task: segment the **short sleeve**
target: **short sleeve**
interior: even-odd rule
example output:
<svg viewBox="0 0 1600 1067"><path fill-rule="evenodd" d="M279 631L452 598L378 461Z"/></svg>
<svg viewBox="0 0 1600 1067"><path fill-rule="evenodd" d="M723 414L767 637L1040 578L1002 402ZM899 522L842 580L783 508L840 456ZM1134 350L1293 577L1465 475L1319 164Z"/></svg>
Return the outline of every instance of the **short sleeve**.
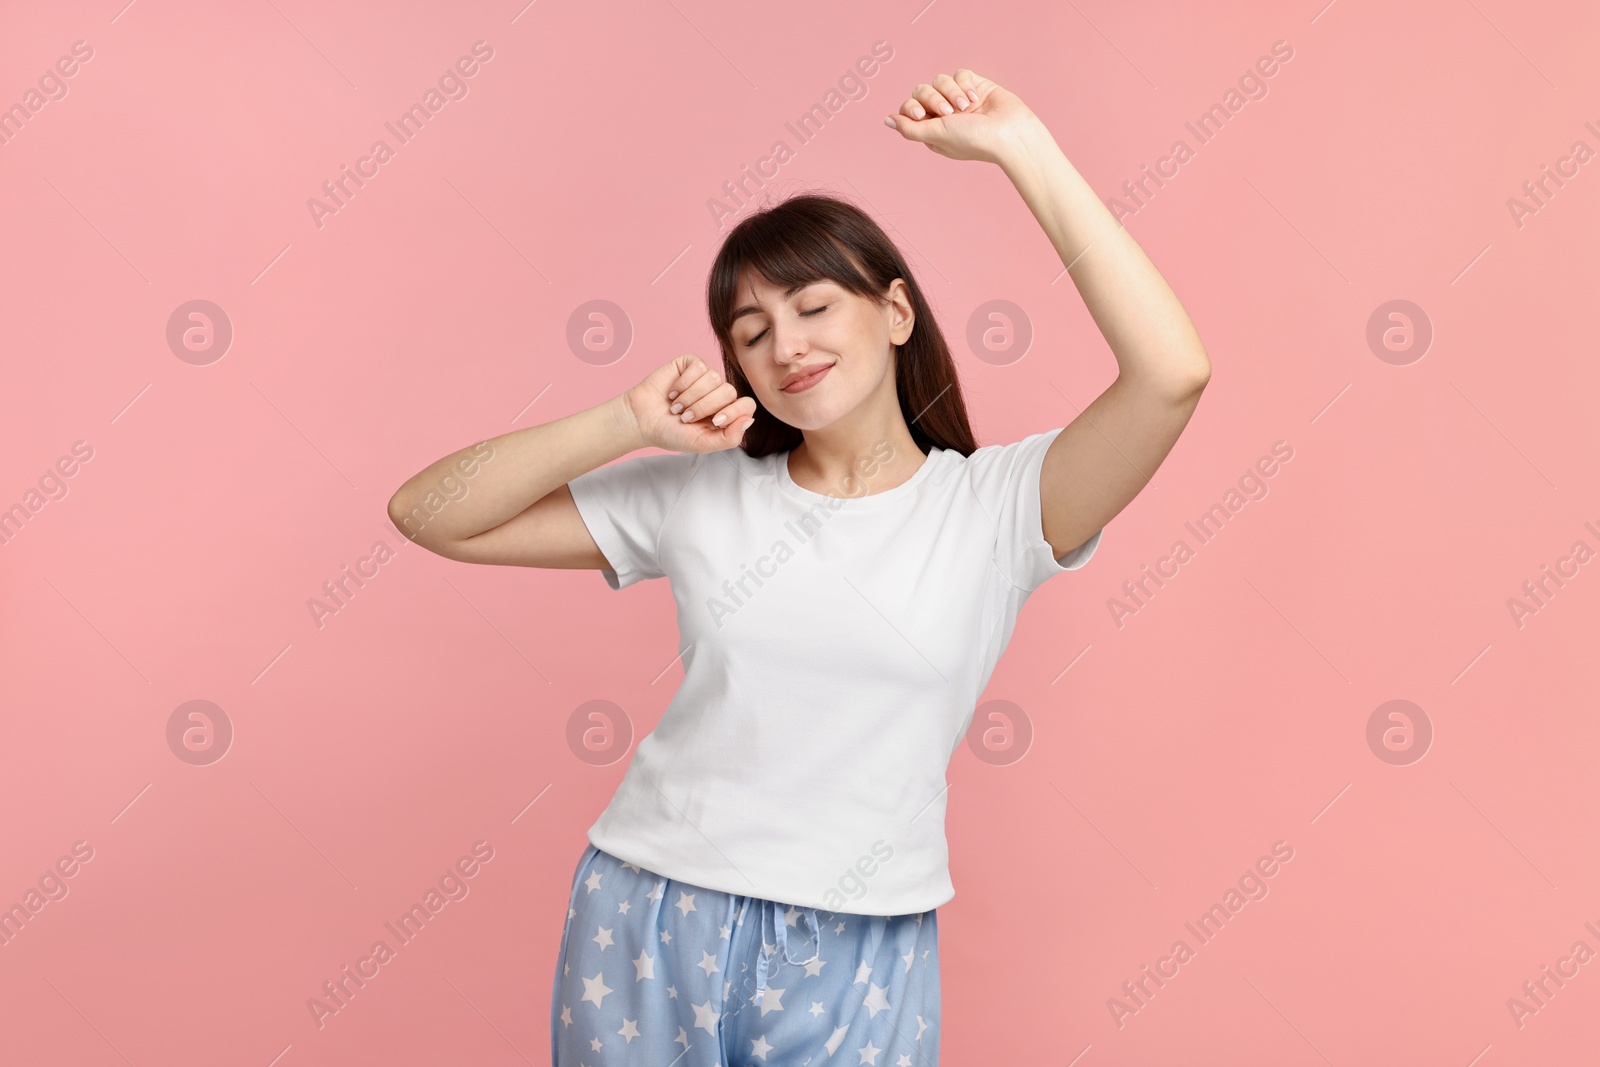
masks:
<svg viewBox="0 0 1600 1067"><path fill-rule="evenodd" d="M1052 576L1083 567L1095 553L1104 529L1098 530L1058 560L1043 533L1040 478L1045 453L1059 432L1060 428L1028 436L1015 443L978 448L968 458L974 485L986 510L996 520L997 534L994 559L997 569L1014 585L1030 593Z"/></svg>
<svg viewBox="0 0 1600 1067"><path fill-rule="evenodd" d="M700 469L704 453L665 453L628 458L587 472L566 483L583 522L610 565L601 572L610 588L619 590L640 580L665 576L660 559L661 531L695 473Z"/></svg>

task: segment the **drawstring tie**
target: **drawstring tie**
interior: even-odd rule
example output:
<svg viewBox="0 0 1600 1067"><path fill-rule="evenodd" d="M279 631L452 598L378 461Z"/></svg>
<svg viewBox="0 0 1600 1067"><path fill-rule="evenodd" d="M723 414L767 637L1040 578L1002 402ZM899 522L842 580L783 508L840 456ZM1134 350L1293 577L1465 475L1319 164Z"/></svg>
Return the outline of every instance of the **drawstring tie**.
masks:
<svg viewBox="0 0 1600 1067"><path fill-rule="evenodd" d="M756 980L756 989L758 993L765 988L770 971L768 958L775 953L782 953L785 962L793 964L809 964L820 958L820 928L814 908L800 909L800 923L802 928L808 921L811 929L809 937L814 943L813 952L809 959L793 959L789 957L786 930L788 923L777 911L781 905L771 900L762 900L761 905L761 927L762 951L758 960ZM766 928L770 920L774 930L774 941L769 944L766 939Z"/></svg>

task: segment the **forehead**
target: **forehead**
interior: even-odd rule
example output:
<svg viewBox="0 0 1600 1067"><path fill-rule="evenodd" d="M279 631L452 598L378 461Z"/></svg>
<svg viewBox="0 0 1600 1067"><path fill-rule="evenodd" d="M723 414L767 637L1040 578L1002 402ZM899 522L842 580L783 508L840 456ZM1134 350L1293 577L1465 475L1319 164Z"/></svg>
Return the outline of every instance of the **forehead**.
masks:
<svg viewBox="0 0 1600 1067"><path fill-rule="evenodd" d="M830 278L820 277L795 284L778 284L769 280L753 267L746 266L741 270L735 290L736 298L742 302L748 302L752 294L762 302L782 300L811 285L824 284L831 282Z"/></svg>

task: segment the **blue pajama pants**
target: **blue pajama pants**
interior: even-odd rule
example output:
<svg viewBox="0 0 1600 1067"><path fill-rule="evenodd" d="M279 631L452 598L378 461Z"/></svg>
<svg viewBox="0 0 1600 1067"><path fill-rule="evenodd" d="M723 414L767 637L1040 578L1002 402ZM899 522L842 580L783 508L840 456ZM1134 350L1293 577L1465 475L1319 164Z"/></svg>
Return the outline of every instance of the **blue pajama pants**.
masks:
<svg viewBox="0 0 1600 1067"><path fill-rule="evenodd" d="M578 863L558 957L552 1002L552 1051L554 1067L796 1067L834 1065L881 1067L937 1067L940 1035L940 995L936 911L894 916L836 913L712 890L663 877L612 856L590 843Z"/></svg>

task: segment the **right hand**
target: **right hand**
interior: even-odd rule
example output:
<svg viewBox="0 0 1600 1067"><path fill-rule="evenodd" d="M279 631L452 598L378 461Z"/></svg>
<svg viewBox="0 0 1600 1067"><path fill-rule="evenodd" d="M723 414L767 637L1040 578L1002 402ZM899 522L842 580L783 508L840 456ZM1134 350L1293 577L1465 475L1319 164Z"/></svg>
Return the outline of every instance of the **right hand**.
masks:
<svg viewBox="0 0 1600 1067"><path fill-rule="evenodd" d="M695 355L683 355L665 364L623 395L624 406L629 410L647 445L679 452L715 452L738 446L746 429L753 423L756 403L754 397L738 397L733 386ZM680 405L676 414L671 408Z"/></svg>

